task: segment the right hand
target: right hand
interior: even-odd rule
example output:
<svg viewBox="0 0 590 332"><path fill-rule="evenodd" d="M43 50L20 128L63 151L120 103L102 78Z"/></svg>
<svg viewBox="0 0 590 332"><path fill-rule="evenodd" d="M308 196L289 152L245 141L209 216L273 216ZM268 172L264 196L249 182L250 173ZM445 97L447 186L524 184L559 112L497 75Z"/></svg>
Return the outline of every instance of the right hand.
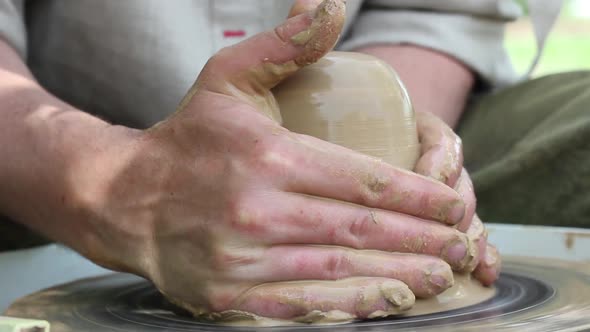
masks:
<svg viewBox="0 0 590 332"><path fill-rule="evenodd" d="M465 205L465 213L462 220L455 225L456 229L467 233L478 247L479 256L474 262L476 268L473 272L474 277L484 285L491 285L498 279L501 269L501 258L496 248L487 241L487 232L482 222L476 214L476 199L472 182L468 173L463 167L463 161L462 142L459 136L443 121L433 114L426 112L417 112L416 117L419 138L421 143L422 152L414 170L417 173L432 178L453 188L460 194Z"/></svg>
<svg viewBox="0 0 590 332"><path fill-rule="evenodd" d="M428 297L441 292L452 284L451 268L460 271L471 267L477 249L465 234L446 225L459 222L465 212L460 195L449 187L434 180L390 166L378 160L314 138L289 132L269 117L277 106L269 89L302 66L316 61L332 48L344 21L343 1L327 0L314 14L306 13L293 17L274 30L257 35L239 44L222 50L210 60L174 115L145 132L115 127L105 130L105 135L119 136L118 141L96 152L94 162L83 168L76 179L87 184L81 203L90 212L86 219L94 230L85 232L77 249L98 263L110 268L136 273L150 279L171 300L196 314L236 309L270 317L289 318L305 315L313 310L341 310L362 319L376 312L395 313L412 305L415 296ZM308 41L302 45L293 44L290 37L306 29L310 32Z"/></svg>

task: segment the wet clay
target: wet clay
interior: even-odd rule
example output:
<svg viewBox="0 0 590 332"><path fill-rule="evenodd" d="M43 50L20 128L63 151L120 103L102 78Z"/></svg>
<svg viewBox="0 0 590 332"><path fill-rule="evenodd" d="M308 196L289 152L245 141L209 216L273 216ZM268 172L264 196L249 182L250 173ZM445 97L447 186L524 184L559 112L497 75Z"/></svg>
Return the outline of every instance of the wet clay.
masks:
<svg viewBox="0 0 590 332"><path fill-rule="evenodd" d="M427 314L455 309L471 305L482 302L492 297L495 293L494 287L484 287L469 274L462 274L454 273L454 285L439 295L429 299L420 299L416 300L415 304L411 309L404 313L404 316L411 316Z"/></svg>
<svg viewBox="0 0 590 332"><path fill-rule="evenodd" d="M439 295L429 299L417 299L411 309L395 313L377 312L371 318L385 317L393 314L406 317L421 315L456 309L476 304L487 300L493 297L496 291L493 287L484 287L469 275L455 273L454 278L454 285ZM242 326L282 326L306 324L312 323L322 325L350 323L356 319L348 313L336 310L328 312L323 312L315 310L304 316L291 320L273 319L265 317L261 317L250 313L239 311L228 311L223 313L219 313L214 317L209 317L216 321L219 325Z"/></svg>
<svg viewBox="0 0 590 332"><path fill-rule="evenodd" d="M382 61L372 56L353 52L330 52L316 63L303 68L274 89L273 93L279 105L283 126L291 131L316 137L378 158L395 166L410 170L414 167L420 151L414 114L407 91L392 68Z"/></svg>

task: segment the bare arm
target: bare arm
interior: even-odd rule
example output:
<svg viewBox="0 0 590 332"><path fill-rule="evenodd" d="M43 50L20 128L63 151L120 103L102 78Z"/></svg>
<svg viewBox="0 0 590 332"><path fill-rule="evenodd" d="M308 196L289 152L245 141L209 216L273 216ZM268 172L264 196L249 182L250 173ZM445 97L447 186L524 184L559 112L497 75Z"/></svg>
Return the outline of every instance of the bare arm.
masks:
<svg viewBox="0 0 590 332"><path fill-rule="evenodd" d="M442 119L453 129L456 125L463 112L466 100L474 83L474 75L468 68L456 60L444 54L423 47L408 45L377 45L360 48L358 51L376 56L390 64L397 72L406 85L416 111L430 112Z"/></svg>
<svg viewBox="0 0 590 332"><path fill-rule="evenodd" d="M0 39L0 143L0 160L0 211L53 239L58 239L80 251L86 252L90 246L92 232L84 232L82 222L75 223L67 222L73 212L79 213L85 193L80 190L90 180L79 176L90 172L79 172L80 169L92 167L91 163L99 153L98 148L105 145L104 139L117 139L114 127L99 119L78 110L54 97L40 86L14 50ZM108 130L110 135L102 134Z"/></svg>

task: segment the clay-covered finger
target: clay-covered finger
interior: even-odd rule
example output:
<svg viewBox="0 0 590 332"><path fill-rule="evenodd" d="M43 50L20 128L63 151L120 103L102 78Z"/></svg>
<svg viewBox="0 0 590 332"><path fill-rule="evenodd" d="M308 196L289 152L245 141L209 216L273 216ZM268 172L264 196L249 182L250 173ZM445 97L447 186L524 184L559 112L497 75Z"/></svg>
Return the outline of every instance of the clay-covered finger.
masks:
<svg viewBox="0 0 590 332"><path fill-rule="evenodd" d="M462 220L456 225L457 229L465 233L470 227L472 222L475 216L476 204L476 199L472 182L466 170L463 169L460 176L455 185L455 189L459 194L462 198L465 205L465 213Z"/></svg>
<svg viewBox="0 0 590 332"><path fill-rule="evenodd" d="M375 277L383 277L399 280L407 284L414 294L418 297L430 297L438 294L450 287L454 281L451 267L441 259L424 255L394 253L372 250L358 250L336 246L290 245L280 245L265 249L252 264L237 264L228 268L228 277L241 281L266 282L297 280L337 280L356 276ZM233 258L244 253L236 252Z"/></svg>
<svg viewBox="0 0 590 332"><path fill-rule="evenodd" d="M287 150L282 152L291 154L277 157L280 161L287 161L286 190L316 196L350 202L370 207L410 214L425 219L434 220L453 225L462 220L465 210L463 201L459 194L452 188L435 180L390 165L378 159L305 135L291 134L286 145Z"/></svg>
<svg viewBox="0 0 590 332"><path fill-rule="evenodd" d="M437 180L453 187L461 172L463 165L462 142L458 135L453 132L453 130L440 119L431 113L423 112L416 112L416 120L419 138L421 145L421 155L415 167L415 172Z"/></svg>
<svg viewBox="0 0 590 332"><path fill-rule="evenodd" d="M267 98L269 90L289 75L294 73L302 66L315 62L333 48L340 34L345 18L345 5L343 0L325 0L313 10L290 18L273 30L261 33L235 45L223 49L211 58L199 76L196 86L204 88L209 91L230 95L241 98L251 98L254 103L261 100L254 97L262 95Z"/></svg>
<svg viewBox="0 0 590 332"><path fill-rule="evenodd" d="M465 270L470 272L473 271L480 262L480 261L484 259L487 247L487 232L483 223L476 214L474 216L471 223L469 229L465 232L471 240L478 249L478 254L470 263Z"/></svg>
<svg viewBox="0 0 590 332"><path fill-rule="evenodd" d="M309 244L334 245L358 249L370 249L395 252L423 254L442 258L455 270L462 271L471 264L477 255L477 248L465 233L439 223L425 220L403 214L380 210L333 200L328 200L299 194L281 193L271 196L249 197L237 213L235 225L236 231L272 245L287 244Z"/></svg>
<svg viewBox="0 0 590 332"><path fill-rule="evenodd" d="M500 274L501 270L501 258L497 249L493 245L489 244L487 246L485 255L473 273L474 276L484 285L488 286L493 284L498 278Z"/></svg>
<svg viewBox="0 0 590 332"><path fill-rule="evenodd" d="M247 291L234 301L230 309L250 312L265 317L288 319L297 318L298 321L305 321L321 313L327 313L338 311L349 314L349 318L375 318L398 314L412 307L415 300L414 295L406 285L400 281L383 278L361 278L344 279L335 281L303 281L270 283L257 286Z"/></svg>
<svg viewBox="0 0 590 332"><path fill-rule="evenodd" d="M314 9L323 1L321 0L296 0L294 4L292 6L289 12L288 17L293 17Z"/></svg>

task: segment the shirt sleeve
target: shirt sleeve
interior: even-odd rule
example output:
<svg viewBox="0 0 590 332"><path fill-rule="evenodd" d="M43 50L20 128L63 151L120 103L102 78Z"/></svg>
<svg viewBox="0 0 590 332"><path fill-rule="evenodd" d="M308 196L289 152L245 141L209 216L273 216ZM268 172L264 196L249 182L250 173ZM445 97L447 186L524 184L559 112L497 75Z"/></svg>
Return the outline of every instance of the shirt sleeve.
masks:
<svg viewBox="0 0 590 332"><path fill-rule="evenodd" d="M24 0L0 0L0 38L6 41L18 52L21 57L25 58L26 54L26 29L24 21Z"/></svg>
<svg viewBox="0 0 590 332"><path fill-rule="evenodd" d="M512 83L518 79L504 46L504 32L506 23L519 17L523 13L520 7L515 1L505 0L367 0L364 4L349 32L338 47L342 50L352 50L372 44L412 44L432 49L449 55L471 68L485 85L500 86Z"/></svg>

